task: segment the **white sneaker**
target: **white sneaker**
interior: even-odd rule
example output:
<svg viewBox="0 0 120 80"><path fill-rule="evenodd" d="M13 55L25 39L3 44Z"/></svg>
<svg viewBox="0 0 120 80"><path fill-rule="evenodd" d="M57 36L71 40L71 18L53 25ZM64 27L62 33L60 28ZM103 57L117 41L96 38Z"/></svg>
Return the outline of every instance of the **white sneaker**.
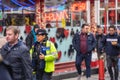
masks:
<svg viewBox="0 0 120 80"><path fill-rule="evenodd" d="M81 80L81 75L78 75L78 76L77 80Z"/></svg>

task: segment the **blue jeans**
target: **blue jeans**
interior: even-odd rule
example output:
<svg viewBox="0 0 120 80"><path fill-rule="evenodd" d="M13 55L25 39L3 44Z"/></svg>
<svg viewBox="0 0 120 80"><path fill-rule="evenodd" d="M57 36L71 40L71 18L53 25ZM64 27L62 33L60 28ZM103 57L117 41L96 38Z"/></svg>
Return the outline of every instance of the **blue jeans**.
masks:
<svg viewBox="0 0 120 80"><path fill-rule="evenodd" d="M80 53L81 54L77 54L76 57L76 61L75 65L76 63L76 68L79 75L81 75L81 71L82 73L81 69L81 65L83 60L85 60L86 70L86 77L90 77L91 75L91 65L90 67L91 61L91 53L84 54Z"/></svg>

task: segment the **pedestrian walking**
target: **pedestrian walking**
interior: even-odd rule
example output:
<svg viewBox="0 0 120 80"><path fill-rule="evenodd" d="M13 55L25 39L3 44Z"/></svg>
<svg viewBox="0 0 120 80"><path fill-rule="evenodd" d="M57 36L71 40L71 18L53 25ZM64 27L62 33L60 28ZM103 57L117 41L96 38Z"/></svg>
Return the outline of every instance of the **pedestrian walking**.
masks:
<svg viewBox="0 0 120 80"><path fill-rule="evenodd" d="M117 34L115 26L111 25L113 26L110 26L108 30L109 30L109 33L103 38L102 42L102 46L101 50L104 50L106 54L106 58L108 71L110 76L111 80L118 80L119 69L118 68L118 61L119 57L118 59L119 54L120 42L120 36Z"/></svg>
<svg viewBox="0 0 120 80"><path fill-rule="evenodd" d="M100 59L100 56L103 55L103 51L101 50L100 49L101 45L102 47L101 42L105 36L103 32L103 31L102 27L98 26L97 28L97 32L95 38L96 36L96 40L97 44L96 42L96 48L98 56L98 59Z"/></svg>
<svg viewBox="0 0 120 80"><path fill-rule="evenodd" d="M52 76L53 71L54 73L55 67L55 63L54 63L58 55L57 56L57 51L53 43L49 41L47 37L47 33L46 30L40 29L38 29L36 34L37 38L37 42L35 43L33 48L32 50L34 51L32 55L33 66L33 70L36 71L36 79L39 80L51 80Z"/></svg>
<svg viewBox="0 0 120 80"><path fill-rule="evenodd" d="M27 36L25 40L25 42L28 48L31 49L33 44L37 41L36 34L37 30L40 28L39 25L35 24L33 27L33 28Z"/></svg>
<svg viewBox="0 0 120 80"><path fill-rule="evenodd" d="M25 44L21 41L18 40L20 31L19 31L18 27L12 26L8 27L7 26L6 33L6 38L7 42L1 49L1 55L2 55L4 64L6 64L8 69L12 76L12 80L32 80L32 66L29 54L29 50ZM2 80L4 80L3 78Z"/></svg>
<svg viewBox="0 0 120 80"><path fill-rule="evenodd" d="M81 80L81 65L83 60L85 60L86 70L86 77L88 80L91 76L91 66L90 65L91 61L92 49L93 51L96 45L96 41L95 38L92 33L89 32L89 25L87 24L83 24L81 28L81 32L80 33L76 33L74 36L73 41L72 39L73 46L77 53L76 55L76 59L75 63L78 74L79 74L78 79L79 80Z"/></svg>

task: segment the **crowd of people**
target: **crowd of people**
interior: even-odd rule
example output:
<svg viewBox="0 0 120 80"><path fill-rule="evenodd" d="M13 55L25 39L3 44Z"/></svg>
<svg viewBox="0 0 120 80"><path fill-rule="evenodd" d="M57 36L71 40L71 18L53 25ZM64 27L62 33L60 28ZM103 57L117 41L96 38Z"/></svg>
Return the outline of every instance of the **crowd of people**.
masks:
<svg viewBox="0 0 120 80"><path fill-rule="evenodd" d="M40 26L36 24L31 31L27 36L25 40L25 43L20 40L19 41L19 37L20 31L18 27L10 26L6 28L6 39L5 44L2 45L0 49L0 79L3 80L50 80L52 79L52 75L55 69L55 61L58 57L57 50L52 42L48 40L48 34L45 29L40 29ZM117 31L116 27L112 25L108 27L108 33L106 34L103 33L103 28L99 26L97 26L97 28L96 32L92 33L90 30L90 25L86 24L83 24L81 27L81 31L76 33L73 38L72 40L72 44L74 48L76 51L76 58L75 63L76 69L78 73L78 79L76 80L82 80L82 70L81 65L83 60L85 61L86 69L86 79L89 80L91 76L91 68L90 63L91 65L92 52L95 51L96 51L98 55L98 59L100 59L103 54L105 53L106 57L107 64L106 66L110 76L111 80L118 80L119 70L118 66L118 62L120 57L120 31Z"/></svg>
<svg viewBox="0 0 120 80"><path fill-rule="evenodd" d="M82 80L82 74L81 67L80 67L82 63L83 60L85 60L86 70L86 79L89 80L90 80L91 74L91 65L90 67L92 52L95 51L96 51L98 55L98 59L100 59L103 54L105 53L106 60L107 64L106 66L110 76L110 80L118 80L119 71L118 64L120 63L118 63L120 56L120 37L118 32L117 31L116 27L112 25L108 27L108 32L109 33L105 34L104 35L103 28L99 26L97 26L97 28L96 32L92 33L91 31L90 33L90 26L87 24L83 24L81 28L81 32L75 34L75 35L72 41L74 47L77 53L76 55L76 59L75 63L78 74L78 80Z"/></svg>

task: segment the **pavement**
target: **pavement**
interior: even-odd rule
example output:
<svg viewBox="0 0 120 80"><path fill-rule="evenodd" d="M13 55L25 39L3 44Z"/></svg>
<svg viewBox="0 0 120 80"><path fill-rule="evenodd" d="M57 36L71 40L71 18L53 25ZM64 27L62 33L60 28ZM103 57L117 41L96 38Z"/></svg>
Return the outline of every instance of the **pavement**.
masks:
<svg viewBox="0 0 120 80"><path fill-rule="evenodd" d="M90 76L92 77L88 80L99 80L99 75L98 74L94 74ZM106 71L104 80L110 80L110 78L108 72L107 73ZM77 77L73 77L74 78L61 79L64 80L77 80ZM82 80L86 80L86 77L84 76L82 76ZM120 80L120 75L119 76L118 80ZM118 73L120 74L120 72Z"/></svg>

